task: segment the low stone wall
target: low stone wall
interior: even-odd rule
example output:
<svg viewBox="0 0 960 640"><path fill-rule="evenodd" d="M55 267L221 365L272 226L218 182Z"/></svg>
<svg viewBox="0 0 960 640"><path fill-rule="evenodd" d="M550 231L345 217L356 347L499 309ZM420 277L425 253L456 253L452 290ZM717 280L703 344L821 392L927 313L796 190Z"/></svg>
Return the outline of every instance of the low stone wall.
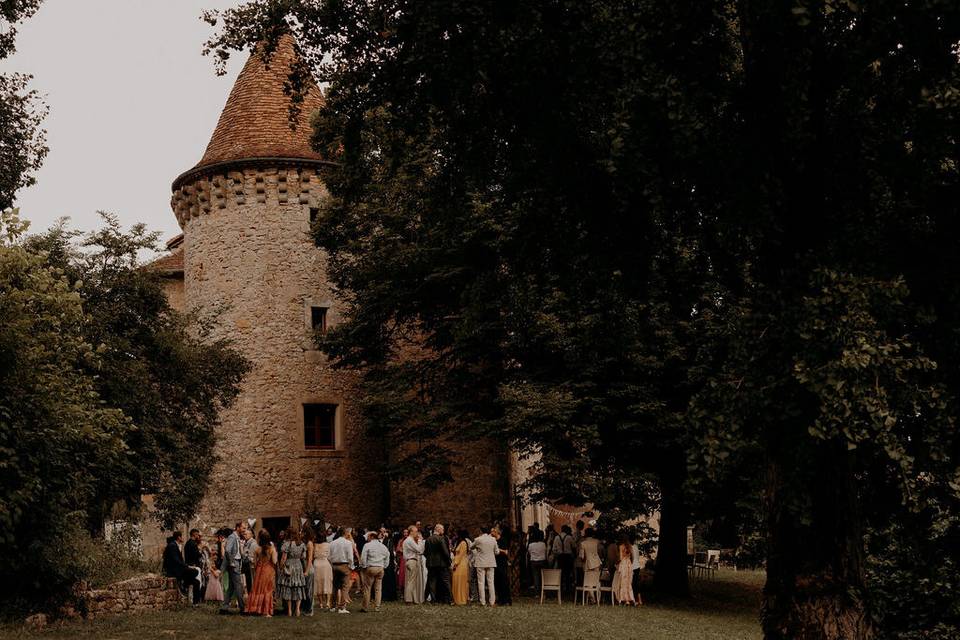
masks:
<svg viewBox="0 0 960 640"><path fill-rule="evenodd" d="M175 609L183 604L184 600L174 579L152 574L147 574L113 584L101 589L83 591L81 596L88 619L126 613L136 613L146 611Z"/></svg>

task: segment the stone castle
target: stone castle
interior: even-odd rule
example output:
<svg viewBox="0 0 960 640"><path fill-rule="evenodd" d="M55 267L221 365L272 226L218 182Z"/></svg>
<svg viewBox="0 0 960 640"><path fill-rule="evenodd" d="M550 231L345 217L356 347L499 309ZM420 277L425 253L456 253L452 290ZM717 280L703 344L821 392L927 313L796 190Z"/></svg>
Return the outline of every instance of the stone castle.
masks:
<svg viewBox="0 0 960 640"><path fill-rule="evenodd" d="M297 54L292 38L284 37L267 61L260 52L251 55L235 83L201 161L173 182L172 207L183 233L168 243L169 253L149 266L162 274L170 303L176 308L217 314L215 336L230 338L253 364L236 403L222 414L218 446L219 461L197 520L188 526L217 527L256 518L256 526L275 530L288 525L298 526L308 500L319 506L328 522L366 527L388 522L404 525L416 520L449 522L471 527L494 519L521 520L520 503L513 495L515 462L507 450L492 443L472 446L453 471L454 482L432 492L416 482L390 482L384 473L389 453L385 444L368 436L358 409L355 373L335 369L315 344L314 333L338 325L345 313L326 277L328 256L315 245L308 231L325 196L324 173L332 163L310 148L309 115L323 103L319 88L310 85L298 116L292 120L284 84Z"/></svg>

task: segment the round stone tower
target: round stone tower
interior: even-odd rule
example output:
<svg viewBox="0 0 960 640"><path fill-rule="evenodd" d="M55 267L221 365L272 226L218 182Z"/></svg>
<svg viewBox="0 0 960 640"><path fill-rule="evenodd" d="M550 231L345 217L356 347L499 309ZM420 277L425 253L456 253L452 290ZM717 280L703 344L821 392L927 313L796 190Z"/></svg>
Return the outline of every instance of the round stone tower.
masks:
<svg viewBox="0 0 960 640"><path fill-rule="evenodd" d="M291 124L288 97L282 90L296 55L294 39L285 35L267 61L259 51L250 57L235 83L202 160L174 181L172 206L183 232L184 299L186 309L215 315L215 336L231 339L253 364L236 404L223 413L218 449L219 462L197 521L207 527L231 525L235 519L257 518L259 526L276 529L288 523L297 525L306 500L317 501L329 521L377 523L386 513L381 445L366 440L362 432L350 373L333 370L311 340L313 332L336 324L340 313L325 275L327 257L309 237L310 222L326 192L321 178L328 163L310 147L309 115L323 103L318 87L310 86L298 117Z"/></svg>

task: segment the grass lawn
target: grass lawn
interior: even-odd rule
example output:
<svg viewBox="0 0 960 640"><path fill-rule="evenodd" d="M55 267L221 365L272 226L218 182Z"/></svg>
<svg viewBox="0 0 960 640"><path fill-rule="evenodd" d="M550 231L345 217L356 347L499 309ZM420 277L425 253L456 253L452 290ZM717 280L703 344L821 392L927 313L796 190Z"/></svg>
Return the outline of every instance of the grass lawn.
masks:
<svg viewBox="0 0 960 640"><path fill-rule="evenodd" d="M521 598L511 607L483 608L476 606L407 606L386 602L381 613L359 614L359 601L354 597L350 616L318 611L314 617L293 618L277 617L270 619L217 615L215 604L179 610L64 624L39 633L30 633L19 627L0 627L0 638L83 639L195 638L205 640L261 640L296 637L339 638L353 637L368 640L464 640L549 638L554 639L611 638L663 640L754 639L761 637L758 620L759 597L764 578L762 573L725 570L714 580L696 582L693 586L693 598L684 601L650 600L640 608L582 606L547 604L541 606L534 600Z"/></svg>

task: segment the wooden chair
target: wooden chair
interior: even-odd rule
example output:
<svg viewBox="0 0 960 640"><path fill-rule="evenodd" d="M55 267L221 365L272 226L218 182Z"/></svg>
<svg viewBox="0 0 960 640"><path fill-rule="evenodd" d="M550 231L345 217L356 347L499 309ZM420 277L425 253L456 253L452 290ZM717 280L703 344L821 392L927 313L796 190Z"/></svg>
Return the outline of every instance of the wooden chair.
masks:
<svg viewBox="0 0 960 640"><path fill-rule="evenodd" d="M561 569L541 569L541 585L540 604L543 604L546 591L556 591L558 604L562 604L561 595Z"/></svg>
<svg viewBox="0 0 960 640"><path fill-rule="evenodd" d="M619 571L615 570L613 576L610 586L600 586L599 589L600 592L610 592L611 598L611 605L616 604L616 593L615 586L617 582L619 575Z"/></svg>
<svg viewBox="0 0 960 640"><path fill-rule="evenodd" d="M707 552L696 552L694 556L693 569L693 577L698 578L703 578L707 569Z"/></svg>
<svg viewBox="0 0 960 640"><path fill-rule="evenodd" d="M599 607L601 594L600 581L600 569L584 572L583 585L576 587L576 592L582 594L581 599L584 606L586 602L586 595L590 593ZM577 597L575 592L575 605Z"/></svg>

